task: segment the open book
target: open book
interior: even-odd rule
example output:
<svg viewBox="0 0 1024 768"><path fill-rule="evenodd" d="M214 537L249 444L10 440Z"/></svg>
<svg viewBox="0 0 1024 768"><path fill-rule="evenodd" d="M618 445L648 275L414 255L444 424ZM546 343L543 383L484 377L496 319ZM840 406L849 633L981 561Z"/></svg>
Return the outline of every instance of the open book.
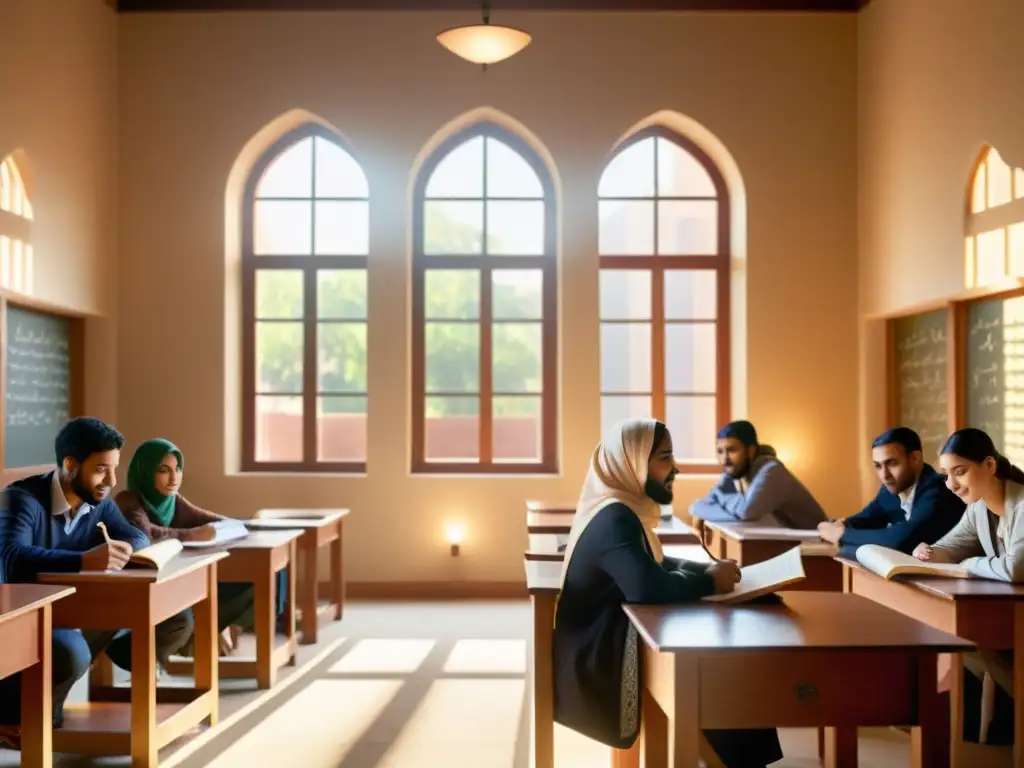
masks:
<svg viewBox="0 0 1024 768"><path fill-rule="evenodd" d="M741 568L741 579L732 592L704 597L705 601L727 604L737 604L747 602L768 594L772 594L805 578L800 546L795 546L785 552L771 559L747 566Z"/></svg>
<svg viewBox="0 0 1024 768"><path fill-rule="evenodd" d="M182 551L182 543L175 539L166 539L136 551L131 555L125 568L146 568L160 570L172 559Z"/></svg>
<svg viewBox="0 0 1024 768"><path fill-rule="evenodd" d="M244 522L237 519L227 518L211 523L215 533L214 539L202 541L182 541L183 548L202 548L218 546L224 543L246 537L249 532Z"/></svg>
<svg viewBox="0 0 1024 768"><path fill-rule="evenodd" d="M867 569L888 580L898 576L937 576L951 578L969 578L970 574L965 568L958 564L934 563L926 562L896 550L875 545L863 545L856 549L856 560Z"/></svg>

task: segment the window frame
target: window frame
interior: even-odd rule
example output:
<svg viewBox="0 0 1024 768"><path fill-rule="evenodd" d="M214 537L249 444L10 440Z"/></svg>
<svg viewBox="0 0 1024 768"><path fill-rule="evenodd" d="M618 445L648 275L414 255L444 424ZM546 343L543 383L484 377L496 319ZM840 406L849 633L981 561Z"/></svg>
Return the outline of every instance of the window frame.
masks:
<svg viewBox="0 0 1024 768"><path fill-rule="evenodd" d="M260 155L246 181L243 197L242 226L242 451L241 468L243 472L320 473L364 474L368 461L318 461L318 408L317 332L318 274L320 270L358 269L366 272L369 286L369 255L326 256L313 253L306 255L256 255L255 250L255 214L256 188L268 167L285 151L306 138L321 138L334 144L349 154L365 173L365 166L348 142L321 124L305 124L283 134ZM256 369L256 274L264 270L302 271L303 277L303 326L302 435L303 459L296 462L256 461L257 374ZM315 195L316 167L314 153L311 205L319 198ZM347 396L367 398L367 420L369 413L369 391L360 393L343 393ZM370 202L371 194L364 198L345 198ZM367 348L367 368L371 356ZM363 322L369 327L369 314ZM311 226L315 229L315 217Z"/></svg>
<svg viewBox="0 0 1024 768"><path fill-rule="evenodd" d="M411 411L412 417L411 470L413 474L529 475L558 473L558 357L559 353L558 310L557 201L553 179L545 163L533 148L518 135L492 122L484 121L466 127L447 138L431 152L417 174L413 192L411 355L412 359ZM458 146L478 136L496 139L517 152L536 173L542 188L541 200L544 204L544 254L539 256L488 255L487 250L486 201L493 198L487 195L485 160L482 197L466 199L484 201L483 253L479 255L427 255L424 250L426 187L438 165ZM426 459L426 386L425 333L426 275L427 269L478 269L480 276L480 327L478 461L440 461ZM492 281L490 277L494 269L540 270L542 274L541 363L541 456L539 462L493 461L493 401L495 396L492 382L493 354ZM439 396L470 393L435 393Z"/></svg>
<svg viewBox="0 0 1024 768"><path fill-rule="evenodd" d="M601 255L598 244L598 272L621 270L645 270L651 273L651 318L646 321L606 321L598 314L599 330L605 323L628 322L649 322L651 329L651 415L664 423L666 419L666 397L665 340L668 323L665 318L664 293L665 272L670 271L716 271L716 380L715 384L716 418L719 426L728 423L731 417L731 261L731 201L725 179L712 159L692 139L659 124L640 130L623 141L607 157L601 174L619 154L641 141L661 138L673 143L691 155L708 173L715 188L718 205L717 236L717 253L709 255ZM654 204L653 234L655 252L658 244L658 201L688 198L658 195L657 154L654 163L654 194L650 197L630 197L629 200L652 200ZM679 470L685 474L717 474L721 469L712 456L705 462L678 462ZM649 393L629 392L606 392L599 384L600 400L610 396L645 396ZM625 199L597 194L594 201Z"/></svg>

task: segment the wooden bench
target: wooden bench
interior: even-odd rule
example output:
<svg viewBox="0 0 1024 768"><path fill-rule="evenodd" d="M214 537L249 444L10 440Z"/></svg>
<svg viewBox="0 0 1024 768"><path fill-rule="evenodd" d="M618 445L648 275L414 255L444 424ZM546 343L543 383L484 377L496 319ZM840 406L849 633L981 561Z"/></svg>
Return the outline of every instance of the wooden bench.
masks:
<svg viewBox="0 0 1024 768"><path fill-rule="evenodd" d="M130 754L135 768L148 768L157 765L159 749L205 721L214 726L218 720L217 615L217 563L229 555L224 551L198 554L180 553L161 570L133 569L111 572L50 573L39 575L39 582L73 586L76 592L53 605L53 627L100 630L127 629L131 631L132 663L130 687L93 688L90 693L94 700L87 705L66 707L64 725L52 735L54 751L96 756ZM155 625L192 606L195 620L194 640L195 656L193 687L158 687L156 678Z"/></svg>
<svg viewBox="0 0 1024 768"><path fill-rule="evenodd" d="M51 768L53 755L52 732L53 713L52 698L52 604L73 594L75 588L32 584L0 584L0 679L21 672L21 715L20 724L21 746L20 764L26 768Z"/></svg>
<svg viewBox="0 0 1024 768"><path fill-rule="evenodd" d="M295 570L297 539L304 534L298 530L283 531L255 531L245 538L229 542L216 549L228 552L229 556L218 565L218 583L252 583L254 587L254 630L256 638L256 659L228 656L219 659L219 675L223 678L256 678L259 689L267 689L273 686L278 668L286 664L294 665L297 646L295 618ZM276 574L289 566L285 599L285 639L279 646L275 642L277 634L276 595ZM166 669L171 674L191 677L193 673L193 659L172 658Z"/></svg>
<svg viewBox="0 0 1024 768"><path fill-rule="evenodd" d="M295 530L302 531L298 547L302 562L298 578L297 594L298 606L302 613L301 624L302 644L313 644L317 642L320 612L319 599L319 560L321 549L330 546L330 575L328 591L328 603L323 609L333 613L333 620L337 621L342 619L345 596L345 585L343 565L343 523L349 512L348 508L332 509L260 509L253 518L244 522L251 530Z"/></svg>

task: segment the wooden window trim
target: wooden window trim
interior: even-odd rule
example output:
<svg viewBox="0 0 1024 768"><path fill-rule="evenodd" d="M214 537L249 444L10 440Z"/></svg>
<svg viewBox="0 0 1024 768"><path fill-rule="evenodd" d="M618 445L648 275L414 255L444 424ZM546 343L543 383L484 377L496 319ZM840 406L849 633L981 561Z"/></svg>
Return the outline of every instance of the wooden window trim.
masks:
<svg viewBox="0 0 1024 768"><path fill-rule="evenodd" d="M256 187L269 165L291 146L307 138L320 137L342 148L358 161L350 146L327 128L314 124L306 124L284 134L266 149L255 164L247 180L243 196L242 239L242 449L241 471L249 473L338 473L362 474L366 472L366 462L317 461L317 402L319 395L317 381L317 274L320 269L368 269L368 255L347 256L280 256L255 254L254 237ZM256 275L258 270L286 269L303 272L303 382L301 395L303 406L303 460L295 462L269 462L255 460L257 403L255 334L256 328ZM368 393L351 392L344 395L368 398ZM314 187L312 200L317 200Z"/></svg>
<svg viewBox="0 0 1024 768"><path fill-rule="evenodd" d="M412 436L411 471L415 474L486 474L490 475L557 474L558 403L557 392L558 339L557 232L558 211L553 181L545 164L529 144L512 132L490 122L482 122L470 126L450 136L434 150L423 165L416 179L413 197L412 318L411 338L412 354ZM424 254L424 235L426 187L435 169L458 145L478 136L495 138L516 151L535 171L542 186L544 209L544 254L540 256L437 256ZM479 270L481 279L480 308L480 348L478 462L432 461L426 458L425 403L426 395L425 348L425 277L427 269L457 267ZM491 413L491 362L493 352L491 334L491 273L493 269L517 269L541 270L543 274L542 299L541 460L537 462L505 462L492 460L493 419ZM480 199L488 199L485 185ZM483 247L486 252L486 218Z"/></svg>
<svg viewBox="0 0 1024 768"><path fill-rule="evenodd" d="M651 318L646 321L651 325L652 392L608 393L601 389L601 398L613 394L632 394L651 397L652 416L664 422L666 417L665 360L664 350L666 323L664 312L664 275L667 270L715 270L717 293L716 342L716 418L720 426L731 420L731 203L727 185L719 169L707 154L690 139L664 126L652 126L635 133L617 147L608 161L638 142L651 138L662 138L675 144L695 158L708 173L715 187L718 206L717 239L717 254L708 255L599 255L599 270L650 270L652 290ZM677 464L683 474L707 475L719 474L721 470L717 463L686 462ZM631 198L656 201L662 198L655 187L653 198ZM655 205L654 235L657 248L657 205ZM616 198L599 196L599 200ZM601 324L609 321L598 319Z"/></svg>

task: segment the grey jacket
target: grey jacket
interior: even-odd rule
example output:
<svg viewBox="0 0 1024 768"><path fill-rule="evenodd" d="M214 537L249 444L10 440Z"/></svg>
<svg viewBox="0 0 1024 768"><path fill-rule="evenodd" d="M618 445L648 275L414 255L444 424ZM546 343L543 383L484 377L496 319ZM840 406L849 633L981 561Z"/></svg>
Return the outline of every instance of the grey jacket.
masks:
<svg viewBox="0 0 1024 768"><path fill-rule="evenodd" d="M1005 504L1004 513L999 519L997 528L993 531L988 508L983 500L968 505L959 523L935 544L934 548L948 551L953 561L961 563L972 576L1015 583L1024 583L1024 487L1008 479L1005 483Z"/></svg>
<svg viewBox="0 0 1024 768"><path fill-rule="evenodd" d="M690 508L690 514L711 522L747 522L758 521L790 528L813 529L827 518L822 508L810 492L785 466L778 458L773 448L764 444L752 463L751 479L745 494L741 492L735 480L725 473L707 496L694 502Z"/></svg>

